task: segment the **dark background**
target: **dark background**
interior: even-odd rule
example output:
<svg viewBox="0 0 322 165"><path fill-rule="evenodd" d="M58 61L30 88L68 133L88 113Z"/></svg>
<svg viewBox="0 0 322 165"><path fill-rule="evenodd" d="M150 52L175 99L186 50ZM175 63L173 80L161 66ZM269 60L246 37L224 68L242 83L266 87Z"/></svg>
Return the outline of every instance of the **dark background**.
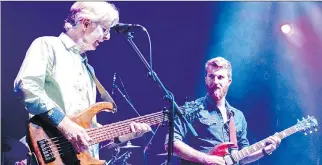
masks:
<svg viewBox="0 0 322 165"><path fill-rule="evenodd" d="M120 12L120 22L141 24L147 28L151 37L153 58L153 68L167 88L173 93L178 104L182 105L186 100L192 100L205 95L204 80L204 64L209 59L220 55L231 61L233 68L233 82L228 93L227 98L231 105L243 111L248 123L248 138L252 144L295 124L296 120L311 114L321 121L322 89L321 22L322 22L321 3L317 2L114 2ZM64 21L73 2L1 2L1 132L2 136L8 136L15 139L19 139L25 135L28 116L22 105L17 99L13 91L13 83L28 48L34 39L41 36L58 36L63 30ZM95 52L89 52L89 62L95 69L98 78L108 91L111 91L114 71L120 76L129 95L135 107L141 115L152 113L158 111L163 107L169 106L168 102L162 99L164 94L157 84L147 76L147 70L125 38L121 34L111 33L111 40L103 42ZM252 164L269 165L291 164L296 165L321 165L321 134L319 130L308 137L298 133L282 141L280 147L270 156L262 159ZM102 112L98 116L99 122L105 124L136 117L136 114L118 92L113 96L120 110L114 114ZM161 164L167 158L155 155L164 152L164 137L167 131L168 127L161 127L153 140L148 152L147 164ZM141 138L133 140L131 144L142 146L138 149L132 149L133 154L129 160L130 164L143 164L143 148L153 134L149 133ZM149 48L147 35L143 31L135 30L135 42L147 59L149 59ZM292 24L294 33L288 35L283 34L280 29L281 25L287 23ZM106 149L101 149L101 159L109 159ZM203 130L197 130L200 135ZM116 83L121 86L120 80Z"/></svg>

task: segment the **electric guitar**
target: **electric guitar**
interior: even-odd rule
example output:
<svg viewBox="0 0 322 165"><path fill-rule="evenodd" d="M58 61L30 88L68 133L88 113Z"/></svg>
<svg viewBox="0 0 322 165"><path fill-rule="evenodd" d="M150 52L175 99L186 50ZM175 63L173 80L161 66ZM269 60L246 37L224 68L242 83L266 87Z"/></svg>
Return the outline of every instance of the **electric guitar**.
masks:
<svg viewBox="0 0 322 165"><path fill-rule="evenodd" d="M64 165L62 164L71 165L104 165L106 161L104 160L99 160L91 156L88 151L84 151L77 153L70 142L54 127L43 121L40 117L36 115L29 120L28 126L27 141L30 147L33 157L38 165ZM93 105L77 115L69 117L72 121L86 129L87 133L91 138L90 146L107 140L111 140L125 134L131 133L130 124L132 122L146 123L151 126L167 120L167 115L162 111L114 123L105 125L98 128L90 128L92 117L101 111L113 112L113 104L108 102L100 102Z"/></svg>
<svg viewBox="0 0 322 165"><path fill-rule="evenodd" d="M218 145L217 145L207 154L211 155L222 156L225 160L227 165L232 165L255 152L259 150L262 150L266 145L268 141L268 138L265 139L254 144L248 147L243 148L243 149L236 152L237 153L230 154L231 147L233 146L233 143L222 143ZM312 129L317 130L318 123L316 119L312 116L308 116L307 118L303 118L302 121L298 120L297 124L282 131L273 136L277 136L282 139L283 139L297 132L305 132L306 136L309 129L309 133L313 133Z"/></svg>

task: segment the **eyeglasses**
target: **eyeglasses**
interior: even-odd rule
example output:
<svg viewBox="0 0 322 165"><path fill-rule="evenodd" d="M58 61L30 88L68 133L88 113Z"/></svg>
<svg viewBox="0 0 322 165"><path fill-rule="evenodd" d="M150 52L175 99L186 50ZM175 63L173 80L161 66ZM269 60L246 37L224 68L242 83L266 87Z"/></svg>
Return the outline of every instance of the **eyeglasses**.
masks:
<svg viewBox="0 0 322 165"><path fill-rule="evenodd" d="M104 36L108 35L110 32L110 28L108 28L105 26L101 24L103 23L99 22L92 22L94 23L98 26L100 26L102 28Z"/></svg>
<svg viewBox="0 0 322 165"><path fill-rule="evenodd" d="M102 28L104 36L108 35L110 32L110 28L105 28L101 25L99 26Z"/></svg>

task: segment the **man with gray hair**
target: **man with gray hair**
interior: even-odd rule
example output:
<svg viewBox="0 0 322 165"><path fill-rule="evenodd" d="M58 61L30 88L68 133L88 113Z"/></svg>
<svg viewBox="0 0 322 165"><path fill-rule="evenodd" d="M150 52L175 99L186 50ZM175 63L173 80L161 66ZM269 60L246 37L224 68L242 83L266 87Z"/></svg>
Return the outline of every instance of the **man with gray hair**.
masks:
<svg viewBox="0 0 322 165"><path fill-rule="evenodd" d="M242 149L249 146L249 142L247 138L247 123L243 113L239 110L233 107L227 102L226 97L229 87L232 81L232 67L230 62L222 57L216 57L206 62L205 69L206 74L205 81L207 91L207 95L192 102L188 102L182 107L185 111L185 116L191 124L197 131L200 130L199 136L195 137L188 132L188 128L184 122L177 118L174 123L174 153L180 157L182 165L198 165L202 164L209 165L227 165L223 157L208 154L213 147L221 143L234 141L230 135L230 117L233 116L236 133L237 135L236 140L236 144L239 149ZM271 136L269 139L271 143L261 150L250 155L241 160L239 163L244 164L256 161L258 159L273 152L280 143L281 139L275 136ZM167 134L166 141L166 150L167 148L168 136Z"/></svg>
<svg viewBox="0 0 322 165"><path fill-rule="evenodd" d="M89 146L90 138L84 128L71 121L67 116L73 116L80 113L84 110L92 105L96 103L96 85L86 66L94 73L93 67L87 64L86 52L96 50L100 43L110 39L110 28L119 22L119 12L113 4L106 2L75 2L70 9L70 13L66 20L64 25L66 32L62 33L58 36L48 36L40 37L34 40L28 50L22 65L14 83L14 88L16 92L22 94L25 107L31 116L38 115L43 119L55 127L72 143L74 148L78 151L88 148L93 157L98 158L98 145L93 146ZM131 128L132 133L121 136L113 141L110 146L115 146L119 143L127 141L141 136L145 133L151 131L151 127L144 123L132 123L128 126ZM92 127L100 127L96 120L95 115L91 123Z"/></svg>

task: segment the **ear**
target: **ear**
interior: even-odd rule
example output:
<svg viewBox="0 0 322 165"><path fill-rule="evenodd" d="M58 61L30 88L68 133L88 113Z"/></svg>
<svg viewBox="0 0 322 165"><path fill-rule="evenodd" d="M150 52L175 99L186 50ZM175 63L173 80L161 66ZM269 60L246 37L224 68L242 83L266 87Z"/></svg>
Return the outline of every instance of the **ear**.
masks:
<svg viewBox="0 0 322 165"><path fill-rule="evenodd" d="M206 79L204 79L206 83L208 71L206 69L205 73L205 77L204 78Z"/></svg>
<svg viewBox="0 0 322 165"><path fill-rule="evenodd" d="M232 78L229 78L228 82L229 84L229 86L232 82Z"/></svg>
<svg viewBox="0 0 322 165"><path fill-rule="evenodd" d="M90 20L88 19L84 19L80 22L82 23L82 26L85 32L86 28L87 29L90 24Z"/></svg>
<svg viewBox="0 0 322 165"><path fill-rule="evenodd" d="M207 82L207 74L206 72L204 79L205 83Z"/></svg>

